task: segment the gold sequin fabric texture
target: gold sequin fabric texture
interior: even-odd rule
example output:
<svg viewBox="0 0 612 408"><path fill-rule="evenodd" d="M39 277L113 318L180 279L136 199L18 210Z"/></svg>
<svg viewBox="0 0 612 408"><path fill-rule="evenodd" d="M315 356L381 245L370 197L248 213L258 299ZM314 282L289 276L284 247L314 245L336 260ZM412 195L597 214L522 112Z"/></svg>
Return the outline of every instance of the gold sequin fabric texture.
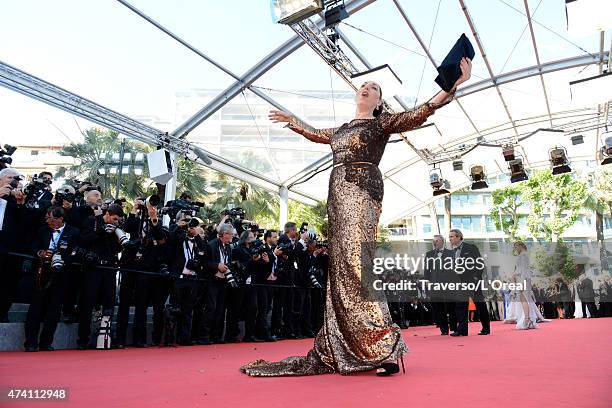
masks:
<svg viewBox="0 0 612 408"><path fill-rule="evenodd" d="M316 130L300 122L291 123L288 127L315 142L331 144L335 167L330 176L328 196L329 241L330 263L324 323L315 340L314 346L306 356L293 356L277 362L258 360L242 366L239 370L251 376L284 376L335 373L345 374L376 369L384 361L397 359L408 351L398 326L392 322L387 303L366 300L361 294L361 274L363 265L372 265L373 252L362 250L362 242L375 242L383 195L383 179L378 167L390 134L407 131L423 124L435 110L432 104L425 104L413 110L396 114L384 113L375 119L356 119L337 128Z"/></svg>

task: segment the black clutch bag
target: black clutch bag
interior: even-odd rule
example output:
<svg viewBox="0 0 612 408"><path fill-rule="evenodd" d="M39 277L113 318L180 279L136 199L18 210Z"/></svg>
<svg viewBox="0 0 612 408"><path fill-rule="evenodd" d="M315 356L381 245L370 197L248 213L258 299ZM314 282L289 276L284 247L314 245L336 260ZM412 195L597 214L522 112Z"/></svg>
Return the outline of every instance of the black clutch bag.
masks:
<svg viewBox="0 0 612 408"><path fill-rule="evenodd" d="M449 92L453 87L455 83L461 76L460 62L463 57L473 60L475 54L473 46L465 34L462 34L443 61L437 69L439 75L436 77L435 81L444 91Z"/></svg>

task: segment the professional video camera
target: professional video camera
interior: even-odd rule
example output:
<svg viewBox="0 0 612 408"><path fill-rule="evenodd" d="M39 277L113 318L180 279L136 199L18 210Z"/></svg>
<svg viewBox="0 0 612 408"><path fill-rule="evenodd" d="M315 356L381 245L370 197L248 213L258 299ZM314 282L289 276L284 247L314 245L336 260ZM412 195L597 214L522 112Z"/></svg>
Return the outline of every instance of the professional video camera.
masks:
<svg viewBox="0 0 612 408"><path fill-rule="evenodd" d="M27 208L38 208L38 200L41 195L46 191L48 191L48 187L52 184L52 180L45 179L37 174L34 174L32 179L30 183L23 188L23 192L26 197L25 204Z"/></svg>
<svg viewBox="0 0 612 408"><path fill-rule="evenodd" d="M12 155L17 149L16 147L6 144L1 148L0 149L0 169L6 168L7 166L8 165L12 164Z"/></svg>
<svg viewBox="0 0 612 408"><path fill-rule="evenodd" d="M205 204L201 202L195 202L182 199L178 199L176 200L172 200L167 202L165 206L159 211L160 215L168 215L171 219L175 220L179 212L193 217L198 214L200 208L205 206Z"/></svg>
<svg viewBox="0 0 612 408"><path fill-rule="evenodd" d="M251 256L260 255L267 251L266 250L266 249L263 241L257 239L251 242L251 246L249 248L249 253Z"/></svg>
<svg viewBox="0 0 612 408"><path fill-rule="evenodd" d="M227 215L228 217L225 222L226 223L234 224L237 221L244 220L246 215L246 214L243 208L239 207L235 207L227 210L222 211L222 215Z"/></svg>
<svg viewBox="0 0 612 408"><path fill-rule="evenodd" d="M58 189L55 195L55 201L58 205L62 205L63 201L67 201L71 203L75 202L75 193L72 193L69 188L64 188L62 189Z"/></svg>

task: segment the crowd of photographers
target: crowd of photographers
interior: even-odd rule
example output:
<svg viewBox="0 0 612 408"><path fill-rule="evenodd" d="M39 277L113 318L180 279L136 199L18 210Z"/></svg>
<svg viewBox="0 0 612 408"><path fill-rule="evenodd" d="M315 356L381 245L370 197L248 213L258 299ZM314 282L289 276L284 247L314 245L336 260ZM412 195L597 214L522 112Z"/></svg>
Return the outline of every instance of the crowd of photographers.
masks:
<svg viewBox="0 0 612 408"><path fill-rule="evenodd" d="M206 224L196 216L201 204L192 202L188 193L163 205L158 196L142 197L129 204L122 200L105 200L98 187L86 182L63 186L53 193L51 189L53 174L46 172L40 173L27 183L14 169L6 168L0 171L0 302L0 319L6 323L11 305L26 286L29 306L25 326L25 351L51 350L58 321L78 324L78 348L121 348L128 345L128 324L131 305L134 311L130 346L207 344L243 341L275 341L282 338L313 337L322 324L327 271L329 263L326 244L317 241L317 236L303 224L299 229L292 221L286 224L283 231L261 229L238 208L227 210L218 224ZM147 334L149 305L153 308L151 342ZM169 226L164 225L164 216L168 216ZM244 321L244 336L239 325Z"/></svg>

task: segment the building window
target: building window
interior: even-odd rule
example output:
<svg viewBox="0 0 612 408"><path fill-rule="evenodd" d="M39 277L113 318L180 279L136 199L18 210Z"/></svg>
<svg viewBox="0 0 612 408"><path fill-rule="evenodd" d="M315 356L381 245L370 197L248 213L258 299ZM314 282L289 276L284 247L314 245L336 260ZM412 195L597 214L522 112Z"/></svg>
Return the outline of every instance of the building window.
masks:
<svg viewBox="0 0 612 408"><path fill-rule="evenodd" d="M495 279L499 278L499 271L500 267L498 266L492 266L490 267L491 273L491 279Z"/></svg>
<svg viewBox="0 0 612 408"><path fill-rule="evenodd" d="M39 154L39 150L31 150L31 156L38 156Z"/></svg>

